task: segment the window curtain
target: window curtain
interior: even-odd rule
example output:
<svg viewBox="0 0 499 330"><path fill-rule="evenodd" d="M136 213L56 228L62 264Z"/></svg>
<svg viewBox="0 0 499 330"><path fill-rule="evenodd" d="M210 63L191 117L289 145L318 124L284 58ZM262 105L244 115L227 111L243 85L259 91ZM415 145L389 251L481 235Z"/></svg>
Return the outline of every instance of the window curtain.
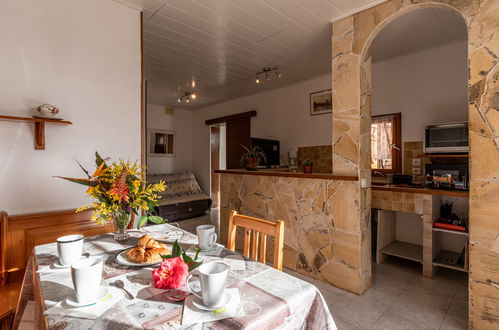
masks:
<svg viewBox="0 0 499 330"><path fill-rule="evenodd" d="M377 160L382 160L391 159L392 155L392 138L393 120L393 116L376 117L372 122L372 126L376 126L371 130L372 137L371 135L372 141L376 141L373 145L372 153L373 153L372 157Z"/></svg>

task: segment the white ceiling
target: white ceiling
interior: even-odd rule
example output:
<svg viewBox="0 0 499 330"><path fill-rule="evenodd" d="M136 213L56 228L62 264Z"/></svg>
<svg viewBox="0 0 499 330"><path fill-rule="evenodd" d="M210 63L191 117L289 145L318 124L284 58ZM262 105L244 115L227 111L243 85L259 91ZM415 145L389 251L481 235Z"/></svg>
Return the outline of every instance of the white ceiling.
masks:
<svg viewBox="0 0 499 330"><path fill-rule="evenodd" d="M148 103L195 109L206 105L278 87L330 72L331 37L330 22L385 1L381 0L117 0L143 9L145 71L148 82ZM276 66L284 76L259 84L255 84L255 73L268 66ZM195 91L198 97L195 101L188 104L176 102L183 90ZM193 79L196 83L194 90L188 86Z"/></svg>
<svg viewBox="0 0 499 330"><path fill-rule="evenodd" d="M411 12L396 19L385 27L380 32L373 42L371 50L372 60L378 61L405 55L414 52L466 39L467 35L467 30L466 25L462 17L450 9L444 8L426 8Z"/></svg>

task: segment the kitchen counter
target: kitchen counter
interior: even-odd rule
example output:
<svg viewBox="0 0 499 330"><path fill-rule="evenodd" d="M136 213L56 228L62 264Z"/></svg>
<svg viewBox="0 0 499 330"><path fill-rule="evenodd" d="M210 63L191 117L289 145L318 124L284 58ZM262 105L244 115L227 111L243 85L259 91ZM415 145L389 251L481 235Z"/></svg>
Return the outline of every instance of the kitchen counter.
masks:
<svg viewBox="0 0 499 330"><path fill-rule="evenodd" d="M372 191L373 190L388 191L413 193L434 195L441 196L463 197L468 198L470 193L467 191L450 190L438 189L434 189L427 187L423 185L415 185L415 186L404 184L382 184L373 182L371 186Z"/></svg>
<svg viewBox="0 0 499 330"><path fill-rule="evenodd" d="M305 178L312 179L324 179L328 180L349 181L357 181L359 177L355 176L343 176L335 175L327 173L318 173L306 174L302 172L291 172L287 169L263 169L255 171L250 171L243 169L232 169L230 170L215 170L215 173L227 174L244 175L264 176L287 177Z"/></svg>

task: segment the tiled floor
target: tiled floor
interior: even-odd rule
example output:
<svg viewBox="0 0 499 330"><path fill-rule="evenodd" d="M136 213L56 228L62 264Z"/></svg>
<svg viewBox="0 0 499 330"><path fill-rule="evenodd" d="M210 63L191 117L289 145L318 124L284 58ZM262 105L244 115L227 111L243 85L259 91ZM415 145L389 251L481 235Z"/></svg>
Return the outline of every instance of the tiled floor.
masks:
<svg viewBox="0 0 499 330"><path fill-rule="evenodd" d="M284 271L313 284L320 290L328 304L337 326L339 330L380 329L388 330L411 329L439 329L443 330L460 329L467 329L468 315L468 291L467 274L455 271L439 268L432 279L428 279L421 276L421 265L411 262L396 258L392 258L379 265L373 265L373 280L371 289L361 296L353 294L322 282L286 269ZM210 219L210 215L179 222L180 227L194 233L197 225L216 222L218 218L217 210L212 210Z"/></svg>
<svg viewBox="0 0 499 330"><path fill-rule="evenodd" d="M380 265L374 265L372 287L363 296L358 296L289 270L285 271L312 283L320 290L328 304L339 330L364 329L461 329L467 329L468 313L467 274L455 271L439 269L433 279L428 279L421 276L421 265L394 258Z"/></svg>

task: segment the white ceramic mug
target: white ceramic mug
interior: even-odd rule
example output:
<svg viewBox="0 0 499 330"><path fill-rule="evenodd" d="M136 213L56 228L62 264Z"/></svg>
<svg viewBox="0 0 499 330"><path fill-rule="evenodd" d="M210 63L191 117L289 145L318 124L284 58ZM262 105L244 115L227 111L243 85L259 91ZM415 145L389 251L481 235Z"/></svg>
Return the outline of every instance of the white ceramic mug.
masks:
<svg viewBox="0 0 499 330"><path fill-rule="evenodd" d="M187 280L187 286L194 295L203 301L203 303L206 307L213 308L222 307L225 297L225 293L227 278L229 266L223 263L214 261L201 265L198 269L201 289L200 294L196 293L190 286L189 281L192 277L190 274Z"/></svg>
<svg viewBox="0 0 499 330"><path fill-rule="evenodd" d="M77 300L81 304L90 304L96 302L99 297L98 296L101 283L103 266L103 260L98 257L89 257L89 258L78 260L71 265L71 274Z"/></svg>
<svg viewBox="0 0 499 330"><path fill-rule="evenodd" d="M198 239L199 247L200 249L204 250L208 250L214 247L214 245L217 239L217 235L215 232L215 226L213 225L201 225L196 227L196 231Z"/></svg>
<svg viewBox="0 0 499 330"><path fill-rule="evenodd" d="M70 266L74 262L80 259L83 251L83 245L84 235L68 235L57 238L57 250L60 264L64 266Z"/></svg>

